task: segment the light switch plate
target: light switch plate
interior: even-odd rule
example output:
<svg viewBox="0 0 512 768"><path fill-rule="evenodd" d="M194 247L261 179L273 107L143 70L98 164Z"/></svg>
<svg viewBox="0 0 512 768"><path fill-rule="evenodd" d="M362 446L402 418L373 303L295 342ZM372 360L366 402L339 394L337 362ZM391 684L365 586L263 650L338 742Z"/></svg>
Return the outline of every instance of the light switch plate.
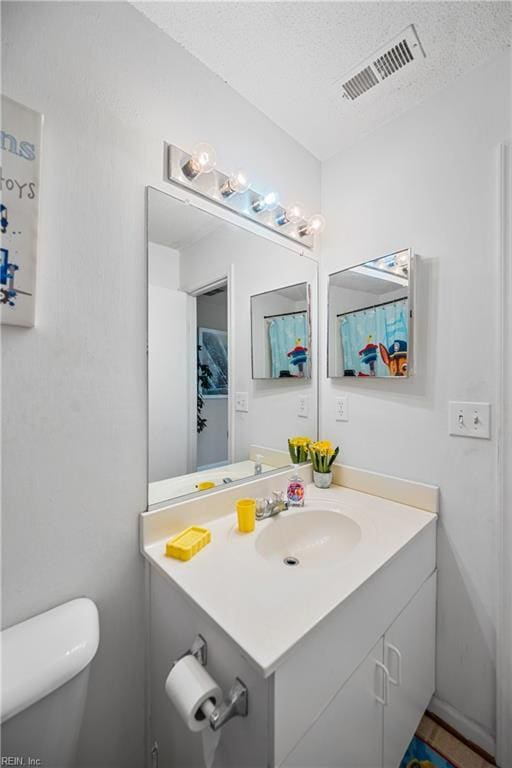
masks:
<svg viewBox="0 0 512 768"><path fill-rule="evenodd" d="M491 407L489 403L475 402L465 402L451 401L449 404L449 434L466 437L486 439L490 439L491 434L490 429L490 415Z"/></svg>
<svg viewBox="0 0 512 768"><path fill-rule="evenodd" d="M348 395L344 394L346 395L337 396L335 403L335 415L336 421L348 421Z"/></svg>
<svg viewBox="0 0 512 768"><path fill-rule="evenodd" d="M235 392L235 410L238 412L248 412L248 393L244 392Z"/></svg>
<svg viewBox="0 0 512 768"><path fill-rule="evenodd" d="M300 395L298 399L298 403L297 414L298 417L307 418L309 417L309 397L306 395Z"/></svg>

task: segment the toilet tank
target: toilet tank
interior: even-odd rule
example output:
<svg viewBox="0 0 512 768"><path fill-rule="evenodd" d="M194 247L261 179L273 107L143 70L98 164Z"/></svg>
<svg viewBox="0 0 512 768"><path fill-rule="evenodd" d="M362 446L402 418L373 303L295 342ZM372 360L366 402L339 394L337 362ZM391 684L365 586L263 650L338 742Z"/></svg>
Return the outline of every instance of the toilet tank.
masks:
<svg viewBox="0 0 512 768"><path fill-rule="evenodd" d="M1 717L2 723L2 758L5 765L43 766L47 768L67 768L73 764L85 703L90 664L99 645L99 624L97 607L89 598L78 598L2 631L1 635L2 677Z"/></svg>

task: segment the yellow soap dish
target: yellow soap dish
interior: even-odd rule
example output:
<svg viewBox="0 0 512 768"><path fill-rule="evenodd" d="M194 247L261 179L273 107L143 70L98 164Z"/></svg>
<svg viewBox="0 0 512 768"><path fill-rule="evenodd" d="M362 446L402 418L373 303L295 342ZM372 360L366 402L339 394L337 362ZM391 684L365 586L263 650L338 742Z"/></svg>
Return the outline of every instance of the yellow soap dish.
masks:
<svg viewBox="0 0 512 768"><path fill-rule="evenodd" d="M210 489L215 487L215 482L205 481L201 482L196 485L197 490L202 491Z"/></svg>
<svg viewBox="0 0 512 768"><path fill-rule="evenodd" d="M166 544L166 556L185 561L189 560L195 555L211 541L211 533L208 529L197 526L191 526L183 531L179 534L171 539Z"/></svg>

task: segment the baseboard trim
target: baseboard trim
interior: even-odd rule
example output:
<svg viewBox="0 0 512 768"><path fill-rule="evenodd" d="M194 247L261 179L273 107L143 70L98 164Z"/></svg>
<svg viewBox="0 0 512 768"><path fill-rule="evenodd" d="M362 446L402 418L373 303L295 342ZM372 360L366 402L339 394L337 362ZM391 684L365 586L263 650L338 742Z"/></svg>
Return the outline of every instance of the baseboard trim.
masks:
<svg viewBox="0 0 512 768"><path fill-rule="evenodd" d="M431 700L428 707L428 711L439 718L456 731L468 741L473 743L490 756L496 755L496 744L495 737L489 733L479 724L464 715L451 705L434 696Z"/></svg>

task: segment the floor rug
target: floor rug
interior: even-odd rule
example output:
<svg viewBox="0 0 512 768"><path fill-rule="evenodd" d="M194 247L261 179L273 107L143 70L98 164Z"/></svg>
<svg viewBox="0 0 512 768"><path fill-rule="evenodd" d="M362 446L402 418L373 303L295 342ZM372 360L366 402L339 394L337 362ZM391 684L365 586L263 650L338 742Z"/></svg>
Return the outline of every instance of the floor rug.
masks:
<svg viewBox="0 0 512 768"><path fill-rule="evenodd" d="M406 753L401 763L400 768L456 768L453 764L447 760L419 738L415 736L410 744Z"/></svg>
<svg viewBox="0 0 512 768"><path fill-rule="evenodd" d="M492 758L487 759L481 754L473 749L470 744L459 739L455 734L450 732L428 714L423 717L415 735L438 755L442 756L449 766L453 765L456 768L496 768Z"/></svg>

